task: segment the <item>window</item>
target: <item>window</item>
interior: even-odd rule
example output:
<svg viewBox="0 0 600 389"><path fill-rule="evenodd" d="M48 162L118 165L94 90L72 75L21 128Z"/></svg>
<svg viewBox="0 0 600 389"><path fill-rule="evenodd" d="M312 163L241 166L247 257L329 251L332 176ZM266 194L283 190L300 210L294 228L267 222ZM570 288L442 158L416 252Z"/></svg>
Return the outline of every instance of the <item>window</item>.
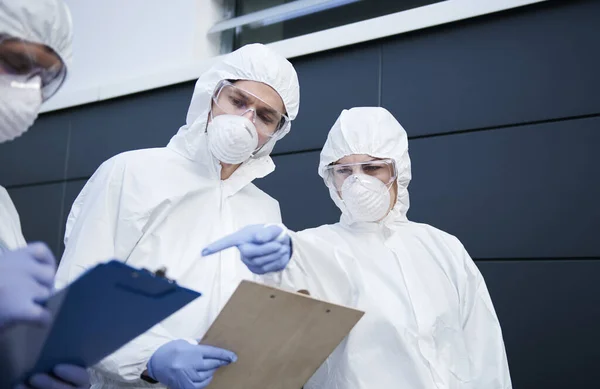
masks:
<svg viewBox="0 0 600 389"><path fill-rule="evenodd" d="M223 38L227 40L233 39L233 48L238 48L249 43L269 43L315 32L427 5L442 2L442 0L276 0L230 0L234 10L234 18L216 24L211 31L225 34Z"/></svg>

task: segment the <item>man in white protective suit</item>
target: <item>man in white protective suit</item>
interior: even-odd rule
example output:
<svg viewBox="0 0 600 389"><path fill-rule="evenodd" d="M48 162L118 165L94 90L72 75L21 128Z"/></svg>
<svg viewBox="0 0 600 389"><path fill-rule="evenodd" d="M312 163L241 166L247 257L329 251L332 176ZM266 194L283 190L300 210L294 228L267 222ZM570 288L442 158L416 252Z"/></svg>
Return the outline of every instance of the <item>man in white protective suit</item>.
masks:
<svg viewBox="0 0 600 389"><path fill-rule="evenodd" d="M43 103L59 90L67 76L67 66L72 56L72 25L69 11L63 0L1 0L0 5L0 143L11 141L25 133L35 121ZM0 186L0 331L7 336L13 336L8 332L10 327L20 324L47 326L52 320L51 315L44 303L51 293L56 266L55 258L49 248L43 243L27 244L21 230L19 215L6 189ZM53 372L36 372L24 383L20 384L21 388L47 389L56 388L81 388L89 386L89 377L84 367L67 364L62 364L54 367ZM15 161L9 169L18 169L31 156L23 155L21 160Z"/></svg>
<svg viewBox="0 0 600 389"><path fill-rule="evenodd" d="M367 313L304 388L385 389L410 388L443 389L508 389L512 387L500 325L482 275L458 239L429 225L410 222L406 215L409 208L408 186L411 174L407 135L404 129L386 109L366 107L344 110L334 125L322 150L318 172L328 186L332 199L342 212L340 222L294 233L281 226L251 225L210 245L202 253L208 256L232 246L238 247L243 263L256 274L275 273L270 279L278 285L295 290L306 289L315 297L363 310Z"/></svg>
<svg viewBox="0 0 600 389"><path fill-rule="evenodd" d="M279 203L251 183L271 173L275 167L270 154L276 142L288 133L299 108L299 86L296 73L291 63L264 45L251 44L223 57L197 81L185 123L166 147L125 152L103 163L88 182L74 203L67 222L65 237L66 249L57 273L57 286L63 286L91 267L110 258L117 258L133 266L155 270L166 266L168 277L185 287L201 291L203 296L98 364L91 371L93 388L148 387L157 382L171 388L203 388L209 384L216 369L235 361L236 357L232 352L197 344L242 279L256 279L241 262L237 252L223 253L217 261L202 260L201 251L209 242L251 223L280 223Z"/></svg>
<svg viewBox="0 0 600 389"><path fill-rule="evenodd" d="M9 142L22 135L33 125L39 113L42 103L55 94L61 87L67 75L67 64L72 59L72 25L69 11L64 1L54 0L33 1L3 0L0 4L0 93L0 143ZM4 188L0 186L0 251L15 250L26 246L17 211Z"/></svg>

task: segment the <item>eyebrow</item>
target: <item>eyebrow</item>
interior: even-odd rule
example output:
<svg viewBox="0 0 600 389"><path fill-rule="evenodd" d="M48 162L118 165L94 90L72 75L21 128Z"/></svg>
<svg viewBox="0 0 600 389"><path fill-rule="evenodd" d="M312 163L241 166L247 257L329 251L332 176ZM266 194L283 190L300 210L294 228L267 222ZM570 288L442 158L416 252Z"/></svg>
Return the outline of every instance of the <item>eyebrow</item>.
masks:
<svg viewBox="0 0 600 389"><path fill-rule="evenodd" d="M244 98L245 99L249 99L250 96L242 91L238 89L233 89L233 94L237 96L236 97Z"/></svg>
<svg viewBox="0 0 600 389"><path fill-rule="evenodd" d="M276 116L280 113L275 110L275 109L268 107L263 106L259 108L264 113L270 114L271 115Z"/></svg>
<svg viewBox="0 0 600 389"><path fill-rule="evenodd" d="M261 99L242 89L237 87L234 89L234 93L246 99L250 99L251 98L262 104L268 104L264 102ZM262 105L258 107L257 111L261 111L262 114L266 113L275 116L280 113L276 110L270 107Z"/></svg>

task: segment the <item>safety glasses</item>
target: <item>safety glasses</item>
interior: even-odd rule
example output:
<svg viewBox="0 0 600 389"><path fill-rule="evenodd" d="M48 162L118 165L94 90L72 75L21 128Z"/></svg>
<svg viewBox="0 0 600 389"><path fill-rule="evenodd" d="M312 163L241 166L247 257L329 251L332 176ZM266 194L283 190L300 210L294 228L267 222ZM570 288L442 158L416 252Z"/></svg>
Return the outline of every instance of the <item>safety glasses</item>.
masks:
<svg viewBox="0 0 600 389"><path fill-rule="evenodd" d="M288 124L289 120L288 116L279 112L257 96L243 89L237 87L227 80L223 80L218 84L212 99L214 103L213 110L213 115L222 114L228 114L241 116L251 112L250 119L254 124L258 132L267 137L274 137Z"/></svg>
<svg viewBox="0 0 600 389"><path fill-rule="evenodd" d="M42 99L46 100L54 94L61 86L66 76L66 68L58 55L53 51L45 46L6 36L0 36L0 76L7 76L21 83L26 83L38 76L41 81L41 87Z"/></svg>
<svg viewBox="0 0 600 389"><path fill-rule="evenodd" d="M389 188L397 178L397 172L395 162L393 159L378 159L370 161L344 164L332 164L326 167L324 176L326 184L330 187L340 190L344 181L352 175L361 174L369 175L378 179L384 183Z"/></svg>

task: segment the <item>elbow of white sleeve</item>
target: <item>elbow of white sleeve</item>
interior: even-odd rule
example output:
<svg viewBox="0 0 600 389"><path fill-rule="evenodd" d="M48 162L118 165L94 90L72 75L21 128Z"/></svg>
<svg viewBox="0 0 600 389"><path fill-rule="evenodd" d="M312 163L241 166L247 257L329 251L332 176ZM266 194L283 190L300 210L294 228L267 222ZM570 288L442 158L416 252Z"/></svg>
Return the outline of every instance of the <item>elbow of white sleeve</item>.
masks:
<svg viewBox="0 0 600 389"><path fill-rule="evenodd" d="M293 289L293 291L304 290L309 290L309 278L306 271L302 265L302 258L297 249L295 249L292 254L291 258L285 270L280 275L280 283L282 287Z"/></svg>
<svg viewBox="0 0 600 389"><path fill-rule="evenodd" d="M285 272L285 268L284 270L274 273L270 273L264 274L259 276L261 282L266 285L273 287L282 287L283 272Z"/></svg>
<svg viewBox="0 0 600 389"><path fill-rule="evenodd" d="M140 376L146 368L148 362L152 355L162 344L155 344L143 346L139 344L134 344L134 341L121 348L92 367L92 376L102 382L125 383L142 382Z"/></svg>

